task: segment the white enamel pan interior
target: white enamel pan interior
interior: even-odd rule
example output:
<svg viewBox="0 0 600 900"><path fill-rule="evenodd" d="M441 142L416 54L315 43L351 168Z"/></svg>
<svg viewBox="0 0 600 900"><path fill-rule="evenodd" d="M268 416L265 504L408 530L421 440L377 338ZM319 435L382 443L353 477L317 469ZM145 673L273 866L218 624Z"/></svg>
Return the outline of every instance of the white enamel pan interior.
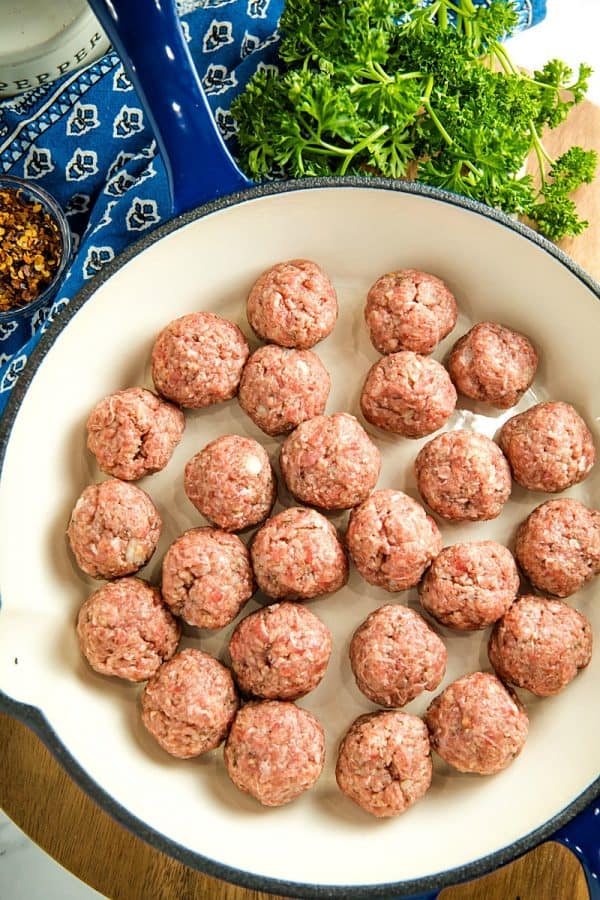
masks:
<svg viewBox="0 0 600 900"><path fill-rule="evenodd" d="M410 811L395 820L375 821L345 798L335 786L334 769L338 741L357 715L376 708L357 691L348 664L348 643L354 630L370 611L389 601L419 608L415 590L393 595L366 585L353 569L346 588L310 604L333 632L334 652L323 683L299 704L317 714L326 731L327 764L317 785L298 800L280 809L266 809L230 784L219 749L192 761L178 761L161 751L140 725L138 706L141 687L95 675L80 656L74 626L79 606L97 584L79 572L67 547L65 530L74 501L86 485L103 478L85 447L84 424L89 410L104 394L133 385L152 387L148 360L155 335L169 320L195 310L211 310L234 320L256 347L245 316L245 299L255 278L272 263L295 257L313 258L330 274L340 297L340 317L333 334L315 348L333 377L327 412L346 410L359 416L358 397L365 375L378 356L370 344L363 321L364 296L379 274L405 266L438 274L455 293L461 311L457 327L433 355L441 361L451 344L476 321L493 320L526 333L540 350L540 371L517 410L549 398L571 402L587 421L600 448L599 294L594 283L547 242L491 211L412 185L348 179L266 187L215 203L166 225L110 266L50 328L17 387L2 424L0 499L0 682L4 707L34 726L78 781L114 816L148 840L190 864L236 883L297 896L351 896L409 894L482 873L534 845L595 798L599 790L600 703L600 653L563 693L543 701L521 692L530 717L530 734L522 755L499 776L481 777L458 774L436 760L432 789ZM158 583L165 548L183 531L204 522L183 494L184 463L208 441L230 431L261 440L276 467L281 440L265 438L233 400L201 412L188 412L185 436L165 471L140 481L160 509L165 526L157 552L140 575ZM451 525L439 521L445 543L491 537L511 546L517 524L548 497L516 488L499 518L484 524ZM402 489L418 500L412 463L424 441L393 437L366 425L385 460L378 486ZM439 627L448 648L449 663L444 685L462 674L488 666L485 632L460 635ZM461 401L446 428L470 428L493 437L508 414ZM182 645L202 647L225 661L231 626L216 633L188 630ZM597 581L568 600L591 619L596 640L600 634L600 606ZM564 493L600 507L600 465L584 483ZM427 693L406 708L421 715L433 697ZM259 593L241 613L245 615L267 601ZM280 484L278 508L292 502ZM343 532L347 515L332 517Z"/></svg>

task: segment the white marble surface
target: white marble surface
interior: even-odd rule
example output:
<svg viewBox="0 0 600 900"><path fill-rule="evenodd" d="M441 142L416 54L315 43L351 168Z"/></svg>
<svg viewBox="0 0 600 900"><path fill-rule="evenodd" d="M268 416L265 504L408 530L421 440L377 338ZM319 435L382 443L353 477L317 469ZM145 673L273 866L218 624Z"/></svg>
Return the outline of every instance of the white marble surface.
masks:
<svg viewBox="0 0 600 900"><path fill-rule="evenodd" d="M548 12L544 21L532 29L522 32L507 42L507 48L516 63L529 68L541 67L549 59L560 58L575 69L580 62L586 62L595 69L589 83L588 99L600 104L600 43L598 39L600 32L600 0L547 0Z"/></svg>
<svg viewBox="0 0 600 900"><path fill-rule="evenodd" d="M66 900L101 900L102 896L65 870L28 838L5 814L0 811L0 897L4 900Z"/></svg>
<svg viewBox="0 0 600 900"><path fill-rule="evenodd" d="M589 98L600 104L600 45L597 38L600 33L600 0L548 0L548 17L541 25L512 39L508 45L515 62L525 66L534 67L553 57L560 57L573 66L584 60L597 68L590 82ZM97 900L103 896L91 889L54 862L50 857L26 837L4 814L0 812L0 897L9 900L79 900Z"/></svg>

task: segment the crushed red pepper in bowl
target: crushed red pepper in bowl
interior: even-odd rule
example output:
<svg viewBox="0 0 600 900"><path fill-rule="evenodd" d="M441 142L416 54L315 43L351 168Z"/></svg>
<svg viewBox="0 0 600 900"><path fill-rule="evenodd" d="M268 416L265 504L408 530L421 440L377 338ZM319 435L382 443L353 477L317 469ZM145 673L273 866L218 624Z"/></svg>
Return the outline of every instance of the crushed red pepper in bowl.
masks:
<svg viewBox="0 0 600 900"><path fill-rule="evenodd" d="M39 330L45 319L45 309L55 297L62 284L72 256L73 240L67 217L57 200L36 183L11 175L0 175L0 368L22 349Z"/></svg>
<svg viewBox="0 0 600 900"><path fill-rule="evenodd" d="M53 281L63 258L63 242L57 221L44 204L32 195L28 196L22 188L14 188L0 184L0 311L17 310L39 297Z"/></svg>

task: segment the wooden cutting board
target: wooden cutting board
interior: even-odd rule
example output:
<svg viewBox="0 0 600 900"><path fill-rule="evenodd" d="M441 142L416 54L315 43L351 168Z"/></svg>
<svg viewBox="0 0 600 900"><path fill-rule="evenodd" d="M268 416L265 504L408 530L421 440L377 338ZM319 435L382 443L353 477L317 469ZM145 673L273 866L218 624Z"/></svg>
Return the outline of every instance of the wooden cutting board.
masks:
<svg viewBox="0 0 600 900"><path fill-rule="evenodd" d="M78 788L33 733L20 723L0 714L0 806L36 842L62 865L111 900L197 900L268 900L268 895L235 887L203 875L153 849L117 824ZM445 889L440 896L445 900L587 900L588 892L583 874L577 861L563 846L548 842L510 865L474 882ZM561 245L587 272L600 282L600 182L598 178L594 184L580 189L578 200L582 214L590 221L590 228L579 238L565 240ZM553 155L573 142L600 150L600 109L586 103L573 110L568 123L545 142Z"/></svg>

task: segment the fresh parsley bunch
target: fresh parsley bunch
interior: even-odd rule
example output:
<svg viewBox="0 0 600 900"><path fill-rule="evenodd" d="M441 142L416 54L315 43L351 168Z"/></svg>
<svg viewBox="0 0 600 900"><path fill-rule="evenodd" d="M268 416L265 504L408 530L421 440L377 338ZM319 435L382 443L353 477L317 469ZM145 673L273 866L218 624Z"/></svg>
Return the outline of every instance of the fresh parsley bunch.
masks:
<svg viewBox="0 0 600 900"><path fill-rule="evenodd" d="M286 67L283 74L259 71L231 107L239 127L240 162L255 179L340 174L379 174L395 178L410 177L528 218L551 240L578 234L589 224L579 217L570 193L594 177L597 153L574 146L555 161L545 150L541 136L545 126L556 127L585 95L591 68L581 64L577 76L561 61L553 60L531 75L516 69L501 42L517 25L517 14L510 0L492 0L489 6L475 6L471 0L436 0L425 6L421 0L288 0L281 21L280 57ZM541 187L521 171L532 150L539 163Z"/></svg>

